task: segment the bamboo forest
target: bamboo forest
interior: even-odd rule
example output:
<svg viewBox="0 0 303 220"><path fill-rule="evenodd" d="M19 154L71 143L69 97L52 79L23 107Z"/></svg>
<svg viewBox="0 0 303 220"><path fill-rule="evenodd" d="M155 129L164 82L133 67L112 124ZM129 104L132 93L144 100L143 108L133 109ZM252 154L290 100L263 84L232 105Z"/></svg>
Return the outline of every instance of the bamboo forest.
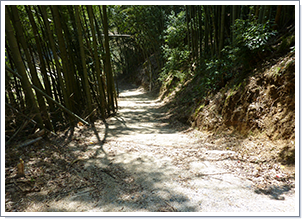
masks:
<svg viewBox="0 0 303 220"><path fill-rule="evenodd" d="M8 2L2 4L5 22L3 30L5 57L2 78L5 82L3 110L5 114L5 130L3 134L5 174L4 188L5 204L1 216L18 216L38 212L43 216L51 216L45 212L77 212L94 213L93 216L111 216L118 212L138 213L142 216L148 216L158 212L163 216L176 216L176 212L194 212L196 216L208 216L218 212L225 216L238 215L256 216L268 211L270 216L299 216L295 173L298 167L296 149L298 142L295 128L298 99L295 71L299 70L295 63L295 43L298 38L298 2L289 2L285 5L262 5L262 1L252 5L210 5L198 1L195 6L179 2L174 5L114 5L85 5L63 5L59 2L54 5L18 5Z"/></svg>

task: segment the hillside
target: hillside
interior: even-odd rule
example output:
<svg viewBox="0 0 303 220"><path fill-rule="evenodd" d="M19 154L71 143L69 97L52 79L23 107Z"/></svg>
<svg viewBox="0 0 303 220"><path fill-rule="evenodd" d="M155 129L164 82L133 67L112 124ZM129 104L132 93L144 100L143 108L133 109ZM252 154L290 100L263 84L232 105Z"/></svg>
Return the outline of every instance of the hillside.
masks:
<svg viewBox="0 0 303 220"><path fill-rule="evenodd" d="M162 98L167 101L167 106L171 115L171 120L177 120L190 125L198 130L211 132L215 136L219 137L223 135L236 136L239 138L251 138L271 141L279 146L274 148L271 143L265 147L260 145L262 153L269 159L281 162L285 164L294 164L295 160L295 64L294 53L292 52L278 59L275 64L265 64L257 68L241 81L234 79L228 82L220 91L212 93L205 97L192 97L193 91L197 90L200 84L199 79L195 78L191 79L185 83L176 87L174 91L165 96L167 89L162 89ZM226 148L238 151L243 151L235 143ZM249 147L244 149L248 153L257 154L256 148L250 149Z"/></svg>
<svg viewBox="0 0 303 220"><path fill-rule="evenodd" d="M213 88L207 89L204 85L205 75L196 73L188 74L186 78L179 78L175 75L171 74L162 82L157 81L158 74L153 74L154 89L153 93L159 93L160 98L166 102L166 106L171 122L177 121L203 132L210 132L215 139L225 136L236 137L241 140L247 138L256 140L256 142L263 142L256 147L252 148L245 146L237 146L237 141L224 147L229 149L254 155L263 155L263 160L270 160L293 166L295 163L295 54L294 50L289 50L294 44L294 34L290 34L282 40L276 41L276 45L271 46L277 48L271 59L258 60L254 65L256 67L250 70L243 71L241 66L235 68L239 73L225 82L224 86L216 84ZM135 72L127 77L128 79L148 90L150 82L146 62L139 66ZM159 72L153 55L149 59L154 73Z"/></svg>

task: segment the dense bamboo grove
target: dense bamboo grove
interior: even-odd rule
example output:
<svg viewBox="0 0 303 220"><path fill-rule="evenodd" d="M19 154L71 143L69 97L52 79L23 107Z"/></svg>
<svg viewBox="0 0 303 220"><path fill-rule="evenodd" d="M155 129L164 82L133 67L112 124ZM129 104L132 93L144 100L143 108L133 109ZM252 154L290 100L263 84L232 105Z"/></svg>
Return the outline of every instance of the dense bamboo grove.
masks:
<svg viewBox="0 0 303 220"><path fill-rule="evenodd" d="M283 52L283 47L276 47L278 41L288 49L292 43L287 37L293 34L295 17L294 6L276 5L209 5L147 6L143 5L81 6L41 6L37 5L25 6L6 5L5 10L5 52L6 66L5 77L6 129L8 138L19 128L29 124L54 131L67 126L73 126L79 121L85 123L99 118L104 119L117 112L117 96L115 76L119 73L124 75L134 72L135 68L144 63L149 71L150 89L157 83L164 83L166 79L172 76L182 80L189 76L204 76L199 94L205 94L208 90L222 86L229 79L254 67L256 62Z"/></svg>
<svg viewBox="0 0 303 220"><path fill-rule="evenodd" d="M6 59L6 91L5 95L6 109L6 130L14 130L28 120L36 126L53 131L68 125L73 127L79 120L85 123L90 117L90 121L98 118L104 119L117 111L116 91L110 56L108 31L107 6L12 6L5 7Z"/></svg>
<svg viewBox="0 0 303 220"><path fill-rule="evenodd" d="M116 48L114 55L115 68L120 72L131 73L139 64L143 63L147 66L152 66L158 70L149 69L151 87L158 83L162 84L170 78L175 77L181 81L192 76L204 76L202 90L206 93L210 89L220 87L230 79L237 76L239 67L245 72L254 68L256 63L269 58L277 57L294 45L294 39L289 39L295 32L295 7L291 5L182 5L160 6L145 6L139 5L127 6L111 6L110 21L111 27L119 33L131 34L132 38L115 38ZM282 42L284 48L276 46ZM151 61L157 64L151 65Z"/></svg>

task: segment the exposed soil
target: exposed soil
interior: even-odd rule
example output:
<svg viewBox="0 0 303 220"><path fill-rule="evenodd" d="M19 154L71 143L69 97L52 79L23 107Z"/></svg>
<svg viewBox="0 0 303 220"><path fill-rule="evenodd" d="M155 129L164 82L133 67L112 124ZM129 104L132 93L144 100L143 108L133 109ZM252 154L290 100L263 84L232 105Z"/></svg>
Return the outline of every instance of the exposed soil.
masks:
<svg viewBox="0 0 303 220"><path fill-rule="evenodd" d="M18 148L19 142L12 146L6 146L5 191L5 212L134 212L269 212L273 215L278 215L282 212L290 212L290 214L298 214L296 207L298 201L295 197L295 177L294 168L286 166L263 155L261 149L276 146L276 142L254 138L241 138L231 134L219 134L203 131L197 131L176 121L171 121L164 103L156 97L142 89L132 86L120 85L121 90L119 101L119 111L116 116L105 121L97 121L90 127L80 125L61 134L42 140L39 144ZM21 155L26 164L26 177L16 179L16 166ZM244 151L254 148L254 154Z"/></svg>
<svg viewBox="0 0 303 220"><path fill-rule="evenodd" d="M177 88L174 93L164 98L169 104L169 112L173 113L173 120L179 120L192 126L201 131L206 131L214 133L217 138L228 136L235 136L233 144L229 144L224 146L243 155L256 155L263 158L260 160L279 162L285 165L295 166L295 55L293 51L284 56L271 62L265 63L257 68L252 72L247 74L242 77L237 77L229 82L219 91L214 91L206 97L192 97L195 90L199 89L199 80L190 80ZM247 136L251 140L255 140L253 144L242 143L242 140L248 140Z"/></svg>
<svg viewBox="0 0 303 220"><path fill-rule="evenodd" d="M287 140L295 140L295 62L294 53L291 53L277 61L276 65L269 65L260 70L256 69L252 75L230 89L217 93L216 99L217 103L212 103L207 107L210 112L210 108L218 110L213 112L218 113L217 117L221 115L223 117L217 121L217 125L213 124L209 126L218 127L223 124L232 128L238 131L242 134L260 134L272 140L282 139ZM203 113L198 113L196 123L202 123L203 119Z"/></svg>

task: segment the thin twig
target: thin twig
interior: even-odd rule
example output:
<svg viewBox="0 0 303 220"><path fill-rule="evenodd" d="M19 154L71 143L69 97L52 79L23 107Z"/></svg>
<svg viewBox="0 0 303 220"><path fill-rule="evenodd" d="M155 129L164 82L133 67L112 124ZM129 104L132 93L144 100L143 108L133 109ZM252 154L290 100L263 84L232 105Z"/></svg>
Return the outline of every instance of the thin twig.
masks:
<svg viewBox="0 0 303 220"><path fill-rule="evenodd" d="M31 118L25 115L18 110L14 108L14 107L9 104L5 102L5 106L6 105L12 109L17 113L29 120L35 124L37 124L37 122Z"/></svg>
<svg viewBox="0 0 303 220"><path fill-rule="evenodd" d="M9 104L5 102L5 106L6 105L12 109L17 113L29 120L35 124L38 124L36 121L29 117L25 115L13 107ZM44 127L43 129L44 129L51 133L52 135L57 136L57 134L50 130ZM35 115L32 116L35 117Z"/></svg>
<svg viewBox="0 0 303 220"><path fill-rule="evenodd" d="M24 147L31 144L36 142L42 139L42 137L38 137L38 138L31 140L22 144L17 147L19 148Z"/></svg>
<svg viewBox="0 0 303 220"><path fill-rule="evenodd" d="M168 201L164 201L168 206L172 208L174 212L177 212L178 210L167 202Z"/></svg>
<svg viewBox="0 0 303 220"><path fill-rule="evenodd" d="M228 174L232 172L222 172L220 173L214 173L206 174L202 173L195 175L198 177L204 176L217 175Z"/></svg>
<svg viewBox="0 0 303 220"><path fill-rule="evenodd" d="M100 171L105 173L114 179L116 179L116 177L115 177L110 173L111 172L106 169L100 169Z"/></svg>
<svg viewBox="0 0 303 220"><path fill-rule="evenodd" d="M20 189L20 191L24 192L24 190L15 182L17 181L13 181L13 182L18 189Z"/></svg>
<svg viewBox="0 0 303 220"><path fill-rule="evenodd" d="M85 118L83 119L86 120L98 109L96 108Z"/></svg>
<svg viewBox="0 0 303 220"><path fill-rule="evenodd" d="M58 196L57 197L60 195L64 194L68 194L73 191L76 191L81 189L90 187L94 187L94 185L92 184L89 185L80 187L71 189L71 190L64 192L59 192ZM97 189L95 188L91 190L88 191L92 191Z"/></svg>
<svg viewBox="0 0 303 220"><path fill-rule="evenodd" d="M8 145L18 133L24 129L27 124L30 124L28 123L32 121L30 120L28 120L24 123L23 124L11 137L5 144L6 145Z"/></svg>

